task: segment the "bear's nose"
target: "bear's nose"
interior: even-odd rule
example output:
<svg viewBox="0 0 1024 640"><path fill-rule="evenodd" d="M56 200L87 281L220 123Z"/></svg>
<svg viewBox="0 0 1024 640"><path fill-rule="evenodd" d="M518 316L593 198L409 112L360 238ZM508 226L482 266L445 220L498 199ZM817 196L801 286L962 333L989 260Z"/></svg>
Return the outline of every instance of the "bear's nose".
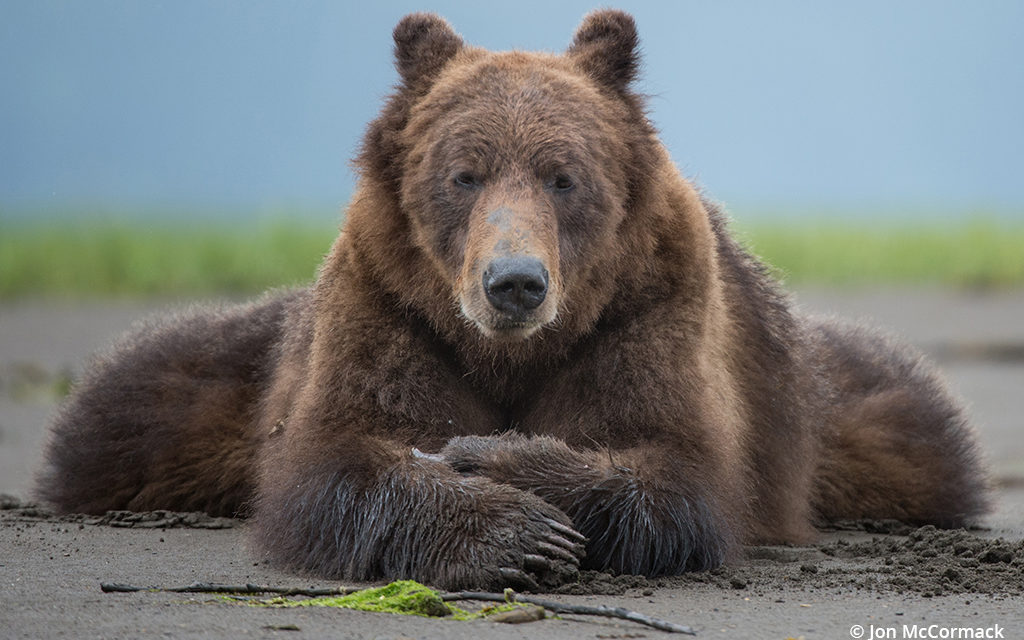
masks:
<svg viewBox="0 0 1024 640"><path fill-rule="evenodd" d="M484 290L489 301L495 308L512 316L521 316L539 306L545 299L548 286L549 276L541 261L536 258L521 256L495 258L485 270L482 277Z"/></svg>

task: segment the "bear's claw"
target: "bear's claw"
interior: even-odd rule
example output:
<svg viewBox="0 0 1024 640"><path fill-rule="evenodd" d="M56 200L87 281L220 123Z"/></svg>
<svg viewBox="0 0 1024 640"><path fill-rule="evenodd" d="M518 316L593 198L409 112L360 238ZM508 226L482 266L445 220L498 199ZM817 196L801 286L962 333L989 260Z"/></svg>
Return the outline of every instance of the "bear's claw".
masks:
<svg viewBox="0 0 1024 640"><path fill-rule="evenodd" d="M543 556L535 554L526 554L524 557L524 567L530 571L545 571L551 569L551 560Z"/></svg>
<svg viewBox="0 0 1024 640"><path fill-rule="evenodd" d="M502 567L498 569L501 577L509 586L516 590L527 591L540 592L541 589L536 581L528 574L521 570L507 567Z"/></svg>
<svg viewBox="0 0 1024 640"><path fill-rule="evenodd" d="M570 563L579 567L580 561L576 554L557 545L545 542L541 542L537 545L539 550L549 557L557 558ZM560 540L571 549L576 545L570 545L569 541ZM549 535L548 540L553 539Z"/></svg>
<svg viewBox="0 0 1024 640"><path fill-rule="evenodd" d="M574 529L563 524L555 520L549 518L545 521L549 526L564 537L581 545L585 544L587 540L585 536Z"/></svg>

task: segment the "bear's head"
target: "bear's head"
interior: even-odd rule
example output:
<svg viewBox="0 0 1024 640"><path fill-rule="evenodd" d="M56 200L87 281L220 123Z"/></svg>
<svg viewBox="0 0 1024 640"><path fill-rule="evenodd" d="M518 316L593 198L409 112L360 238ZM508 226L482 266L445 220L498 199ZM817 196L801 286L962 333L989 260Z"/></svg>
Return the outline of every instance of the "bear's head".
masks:
<svg viewBox="0 0 1024 640"><path fill-rule="evenodd" d="M628 210L645 191L660 158L653 131L644 113L643 100L630 89L638 65L636 28L631 17L619 11L599 11L586 16L565 54L493 52L465 45L444 19L426 13L405 17L394 30L396 63L402 82L381 116L370 126L359 161L362 173L393 199L388 209L401 217L401 232L418 254L396 266L423 283L423 269L446 290L446 303L490 340L523 341L543 328L590 327L615 292L617 277L631 249L620 238Z"/></svg>

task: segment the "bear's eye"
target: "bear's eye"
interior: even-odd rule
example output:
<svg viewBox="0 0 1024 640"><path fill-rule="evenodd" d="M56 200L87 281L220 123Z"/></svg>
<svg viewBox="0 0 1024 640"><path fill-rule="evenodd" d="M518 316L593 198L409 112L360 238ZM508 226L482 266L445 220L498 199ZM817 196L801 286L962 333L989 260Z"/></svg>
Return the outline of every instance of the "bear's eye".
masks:
<svg viewBox="0 0 1024 640"><path fill-rule="evenodd" d="M575 188L575 184L572 179L565 175L557 175L550 184L551 189L557 192L568 192Z"/></svg>
<svg viewBox="0 0 1024 640"><path fill-rule="evenodd" d="M475 189L481 186L480 180L477 176L470 172L459 172L454 178L454 183L458 186L465 189Z"/></svg>

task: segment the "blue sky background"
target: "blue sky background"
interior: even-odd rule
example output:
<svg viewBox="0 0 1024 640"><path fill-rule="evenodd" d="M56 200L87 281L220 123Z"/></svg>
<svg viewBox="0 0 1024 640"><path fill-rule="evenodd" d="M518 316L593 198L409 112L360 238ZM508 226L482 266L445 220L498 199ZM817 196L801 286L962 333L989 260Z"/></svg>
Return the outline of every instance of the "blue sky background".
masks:
<svg viewBox="0 0 1024 640"><path fill-rule="evenodd" d="M468 42L494 49L563 50L592 2L519 0L505 3L440 1L392 2L185 0L6 0L0 4L0 217L67 208L125 212L220 211L236 215L294 208L326 217L336 217L353 189L354 177L348 163L367 124L397 78L391 63L391 28L407 11L432 10L444 15ZM710 1L672 2L623 1L613 4L636 15L646 61L638 88L649 95L652 118L682 171L743 218L769 213L906 214L943 217L985 211L1024 221L1024 3L1018 0L821 2L791 0L752 2Z"/></svg>

